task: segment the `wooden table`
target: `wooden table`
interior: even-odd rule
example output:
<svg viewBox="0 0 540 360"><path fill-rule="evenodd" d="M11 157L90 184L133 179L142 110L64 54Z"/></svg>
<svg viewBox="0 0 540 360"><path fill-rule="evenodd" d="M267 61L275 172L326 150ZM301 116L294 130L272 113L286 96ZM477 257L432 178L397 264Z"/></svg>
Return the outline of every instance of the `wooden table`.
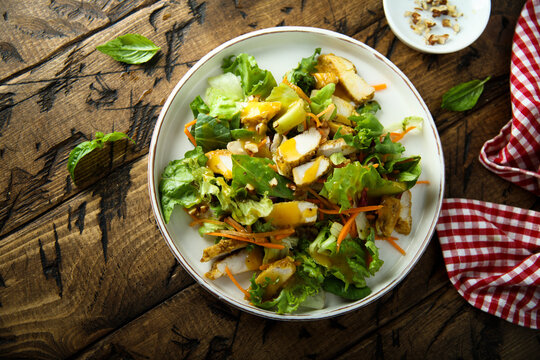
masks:
<svg viewBox="0 0 540 360"><path fill-rule="evenodd" d="M540 352L539 332L514 325L470 306L449 283L436 234L417 266L395 289L376 302L351 314L315 322L281 322L262 319L231 308L202 289L179 265L163 241L151 211L147 187L147 154L153 128L163 103L174 85L197 60L222 42L255 29L286 25L314 26L340 32L366 43L388 57L409 77L429 106L442 139L446 164L446 196L478 199L539 210L540 204L533 195L491 173L477 161L482 143L494 136L511 117L509 94L509 66L513 31L524 1L493 0L490 23L481 38L468 48L450 55L425 55L412 50L396 39L386 23L381 1L249 0L208 1L4 0L0 4L0 320L0 358L115 358L130 359L169 358L248 359L310 358L315 359L374 358L530 359ZM128 133L137 145L116 144L106 170L83 186L74 187L66 169L67 156L74 146L101 131L106 133L114 130ZM124 33L142 33L163 48L150 63L138 67L121 64L96 51L94 47ZM462 113L440 110L441 95L455 84L492 75L476 108Z"/></svg>

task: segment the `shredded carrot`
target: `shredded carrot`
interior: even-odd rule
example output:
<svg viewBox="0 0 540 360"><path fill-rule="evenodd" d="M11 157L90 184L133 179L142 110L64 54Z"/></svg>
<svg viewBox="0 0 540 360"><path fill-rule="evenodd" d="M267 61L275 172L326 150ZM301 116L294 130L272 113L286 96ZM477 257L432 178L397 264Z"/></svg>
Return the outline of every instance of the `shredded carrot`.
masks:
<svg viewBox="0 0 540 360"><path fill-rule="evenodd" d="M267 140L267 138L265 138L257 145L259 149L266 144Z"/></svg>
<svg viewBox="0 0 540 360"><path fill-rule="evenodd" d="M306 95L302 89L296 85L289 82L286 75L283 78L283 83L284 83L295 91L299 96L310 104L311 102L310 98Z"/></svg>
<svg viewBox="0 0 540 360"><path fill-rule="evenodd" d="M224 222L231 226L236 230L240 232L246 232L246 230L242 225L237 222L231 217L228 217L224 219Z"/></svg>
<svg viewBox="0 0 540 360"><path fill-rule="evenodd" d="M333 210L319 209L320 212L327 214L352 214L361 212L374 211L379 209L383 207L382 205L375 205L371 206L366 206L347 209L342 211L338 209L337 210Z"/></svg>
<svg viewBox="0 0 540 360"><path fill-rule="evenodd" d="M302 123L304 131L305 130L307 130L307 122L305 118L304 118Z"/></svg>
<svg viewBox="0 0 540 360"><path fill-rule="evenodd" d="M397 240L398 240L398 238L390 236L386 237L376 237L376 239L381 240L385 240L387 241L396 249L403 255L406 255L406 252L394 241Z"/></svg>
<svg viewBox="0 0 540 360"><path fill-rule="evenodd" d="M387 88L387 85L384 83L380 84L372 85L372 87L376 90L374 91L378 91L383 90Z"/></svg>
<svg viewBox="0 0 540 360"><path fill-rule="evenodd" d="M316 114L310 113L305 114L307 115L315 121L316 125L317 128L322 126L322 125L319 119Z"/></svg>
<svg viewBox="0 0 540 360"><path fill-rule="evenodd" d="M334 209L339 209L339 207L337 205L333 204L326 199L322 197L318 194L312 189L311 188L307 188L307 191L319 200L328 207Z"/></svg>
<svg viewBox="0 0 540 360"><path fill-rule="evenodd" d="M264 238L271 236L282 235L287 235L287 236L292 234L296 231L295 230L294 228L283 228L285 229L280 229L272 231L266 232L252 233L248 233L226 230L222 230L223 233L226 234L243 237L246 238L251 238L255 239Z"/></svg>
<svg viewBox="0 0 540 360"><path fill-rule="evenodd" d="M334 108L335 110L335 106L332 102L327 108L315 116L317 116L320 120L320 117L327 113L328 112L333 112Z"/></svg>
<svg viewBox="0 0 540 360"><path fill-rule="evenodd" d="M285 247L284 245L280 244L276 244L268 242L261 242L252 240L249 238L238 236L233 235L221 232L208 232L210 233L206 233L206 235L215 236L220 236L230 238L236 240L243 241L269 248L280 249L284 249Z"/></svg>
<svg viewBox="0 0 540 360"><path fill-rule="evenodd" d="M373 164L372 165L373 168L378 168L379 164L377 163Z"/></svg>
<svg viewBox="0 0 540 360"><path fill-rule="evenodd" d="M337 241L337 251L339 251L340 245L341 243L349 232L353 222L354 222L356 217L359 213L360 212L357 212L352 214L344 225L338 236Z"/></svg>
<svg viewBox="0 0 540 360"><path fill-rule="evenodd" d="M419 180L421 181L417 181L416 184L430 184L430 181L426 180Z"/></svg>
<svg viewBox="0 0 540 360"><path fill-rule="evenodd" d="M234 277L227 265L225 268L225 270L226 274L238 289L243 292L247 299L248 299L251 297L249 292L241 286L238 282Z"/></svg>
<svg viewBox="0 0 540 360"><path fill-rule="evenodd" d="M198 146L196 145L196 141L195 139L189 130L189 126L190 127L196 123L196 119L192 121L191 121L186 124L184 128L184 132L190 141L194 146Z"/></svg>
<svg viewBox="0 0 540 360"><path fill-rule="evenodd" d="M281 234L279 235L275 235L274 238L275 241L280 241L285 238L291 235L287 234Z"/></svg>
<svg viewBox="0 0 540 360"><path fill-rule="evenodd" d="M276 165L274 164L268 164L268 166L276 172L278 172L278 169Z"/></svg>
<svg viewBox="0 0 540 360"><path fill-rule="evenodd" d="M404 132L400 133L391 132L390 135L392 142L397 142L401 140L407 133L416 128L415 126L410 126L412 127L407 128Z"/></svg>
<svg viewBox="0 0 540 360"><path fill-rule="evenodd" d="M192 226L205 222L214 224L219 225L228 225L224 222L222 222L217 220L202 218L195 220L188 225Z"/></svg>

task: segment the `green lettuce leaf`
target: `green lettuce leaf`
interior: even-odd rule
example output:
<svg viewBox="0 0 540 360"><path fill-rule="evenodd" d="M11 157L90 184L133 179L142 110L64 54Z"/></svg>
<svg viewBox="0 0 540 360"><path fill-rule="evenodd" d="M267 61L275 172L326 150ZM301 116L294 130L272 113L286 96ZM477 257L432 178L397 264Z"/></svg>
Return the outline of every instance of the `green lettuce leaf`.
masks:
<svg viewBox="0 0 540 360"><path fill-rule="evenodd" d="M344 282L347 288L351 283L358 287L366 287L365 278L370 276L366 259L366 253L363 246L355 239L348 237L341 242L338 252L337 245L337 240L339 232L342 226L338 223L333 223L331 227L322 229L314 241L310 245L308 250L309 254L314 260L318 264L326 268L328 273Z"/></svg>
<svg viewBox="0 0 540 360"><path fill-rule="evenodd" d="M324 184L320 194L328 199L332 202L341 206L341 209L347 209L353 206L349 198L354 200L359 198L364 188L368 188L367 192L368 196L375 197L385 195L395 195L404 192L414 185L414 183L395 181L383 179L378 172L373 166L364 166L357 162L354 162L340 168L335 168Z"/></svg>
<svg viewBox="0 0 540 360"><path fill-rule="evenodd" d="M236 114L241 111L242 105L239 103L244 100L243 91L238 77L230 73L226 73L210 78L208 81L209 86L206 91L205 98L209 108L208 115L222 119L231 119Z"/></svg>
<svg viewBox="0 0 540 360"><path fill-rule="evenodd" d="M327 108L332 102L332 96L335 90L335 84L331 83L325 86L314 94L314 95L310 97L311 103L309 103L312 114L318 114ZM329 119L333 117L337 110L334 110Z"/></svg>
<svg viewBox="0 0 540 360"><path fill-rule="evenodd" d="M375 233L373 228L371 228L370 233L366 239L365 246L369 253L371 258L368 269L371 275L376 275L375 274L382 266L384 262L383 260L379 258L379 250L375 244Z"/></svg>
<svg viewBox="0 0 540 360"><path fill-rule="evenodd" d="M405 151L404 147L401 143L397 142L393 142L389 134L388 134L383 138L383 142L377 139L376 143L374 147L374 152L381 154L385 154L398 155Z"/></svg>
<svg viewBox="0 0 540 360"><path fill-rule="evenodd" d="M266 101L271 102L281 102L282 106L278 114L279 117L284 114L288 110L289 106L299 100L300 98L296 92L288 86L282 83L279 84L279 85L273 88L270 94L266 99Z"/></svg>
<svg viewBox="0 0 540 360"><path fill-rule="evenodd" d="M186 208L190 208L204 201L209 201L212 194L219 192L218 188L210 184L209 180L214 178L212 171L206 168L207 159L201 147L199 146L193 150L186 152L183 159L171 161L164 170L160 179L159 188L160 199L163 215L166 223L169 222L172 211L176 205L180 205Z"/></svg>
<svg viewBox="0 0 540 360"><path fill-rule="evenodd" d="M311 74L316 71L317 59L318 56L321 52L321 48L316 48L313 54L309 57L304 58L299 62L298 66L288 73L287 77L289 82L298 85L307 95L314 88L316 83L315 79Z"/></svg>
<svg viewBox="0 0 540 360"><path fill-rule="evenodd" d="M359 300L367 296L371 293L371 289L366 286L362 287L352 286L347 286L347 284L337 278L333 276L328 276L325 280L322 286L325 291L329 292L349 300Z"/></svg>
<svg viewBox="0 0 540 360"><path fill-rule="evenodd" d="M293 191L286 186L290 181L273 170L269 165L273 164L272 160L265 158L258 158L245 155L232 155L233 169L232 167L233 178L232 185L234 189L244 188L249 184L254 187L257 194L264 194L268 196L277 197L293 200ZM277 184L273 185L273 179L276 179Z"/></svg>
<svg viewBox="0 0 540 360"><path fill-rule="evenodd" d="M190 108L195 118L197 118L199 113L208 114L210 111L209 107L206 104L200 96L197 96L190 104Z"/></svg>
<svg viewBox="0 0 540 360"><path fill-rule="evenodd" d="M240 77L241 85L243 90L243 94L247 96L252 95L259 95L263 98L267 97L271 91L277 84L273 76L270 71L260 69L254 57L245 53L241 53L236 56L233 55L223 60L222 68L225 73L231 73Z"/></svg>
<svg viewBox="0 0 540 360"><path fill-rule="evenodd" d="M229 128L229 122L223 119L219 119L199 112L194 128L193 134L198 146L200 146L205 153L212 150L226 148L227 143L231 141L231 134Z"/></svg>
<svg viewBox="0 0 540 360"><path fill-rule="evenodd" d="M265 196L258 200L250 199L237 199L237 193L232 186L228 185L223 177L215 177L213 183L218 187L219 191L214 194L219 202L219 211L221 214L230 213L235 220L244 225L252 225L260 218L268 216L271 212L274 205L269 198Z"/></svg>

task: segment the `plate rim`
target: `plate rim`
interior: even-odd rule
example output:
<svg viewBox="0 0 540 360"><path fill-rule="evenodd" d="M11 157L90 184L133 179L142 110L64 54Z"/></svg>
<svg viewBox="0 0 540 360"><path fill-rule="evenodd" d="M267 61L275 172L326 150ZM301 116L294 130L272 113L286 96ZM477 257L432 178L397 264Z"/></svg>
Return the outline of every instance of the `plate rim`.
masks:
<svg viewBox="0 0 540 360"><path fill-rule="evenodd" d="M312 321L326 319L338 316L363 307L374 302L387 293L405 278L415 266L424 253L433 236L436 224L440 215L444 193L445 179L445 169L442 145L434 120L429 109L412 83L408 78L399 68L383 55L369 46L349 36L329 30L314 27L294 26L281 26L257 30L240 35L223 43L210 51L195 63L178 82L171 91L161 111L154 127L149 149L147 174L148 186L152 211L161 234L176 259L195 281L214 296L239 309L254 315L269 319L287 321ZM328 36L351 43L368 51L379 60L383 62L402 79L412 92L427 115L438 152L441 160L440 177L435 215L432 220L428 231L420 246L419 250L401 272L367 302L357 301L344 304L334 310L315 315L308 313L279 314L251 306L234 298L218 292L206 282L201 279L199 274L193 269L175 245L173 239L164 222L161 211L156 183L154 180L157 142L166 116L175 97L184 84L188 81L199 68L223 50L247 39L263 35L296 32L313 33Z"/></svg>

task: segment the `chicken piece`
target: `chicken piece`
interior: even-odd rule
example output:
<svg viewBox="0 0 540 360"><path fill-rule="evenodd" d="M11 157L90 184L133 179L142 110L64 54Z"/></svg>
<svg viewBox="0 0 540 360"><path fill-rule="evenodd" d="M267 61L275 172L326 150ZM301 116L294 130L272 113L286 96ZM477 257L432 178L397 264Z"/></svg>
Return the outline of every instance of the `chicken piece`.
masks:
<svg viewBox="0 0 540 360"><path fill-rule="evenodd" d="M260 124L265 124L278 113L281 109L281 102L265 102L249 101L242 111L240 115L241 122L251 131L257 131L256 126Z"/></svg>
<svg viewBox="0 0 540 360"><path fill-rule="evenodd" d="M298 166L292 169L293 179L296 185L301 186L308 185L314 182L326 173L330 168L330 163L329 159L324 156L319 156L314 160Z"/></svg>
<svg viewBox="0 0 540 360"><path fill-rule="evenodd" d="M352 115L357 115L355 107L349 102L341 98L336 96L332 96L332 102L336 107L336 116L333 120L351 127L352 123L348 118Z"/></svg>
<svg viewBox="0 0 540 360"><path fill-rule="evenodd" d="M205 154L208 159L206 166L215 173L221 174L227 179L232 179L232 154L230 150L221 149L217 150L210 151Z"/></svg>
<svg viewBox="0 0 540 360"><path fill-rule="evenodd" d="M401 206L398 220L395 229L395 231L401 234L407 235L410 233L412 226L412 217L411 213L412 199L412 193L408 190L401 194L400 203Z"/></svg>
<svg viewBox="0 0 540 360"><path fill-rule="evenodd" d="M340 134L354 134L354 130L352 127L345 125L344 124L332 121L327 122L330 132L331 136L335 135L338 131L339 129Z"/></svg>
<svg viewBox="0 0 540 360"><path fill-rule="evenodd" d="M317 155L323 155L329 158L333 153L337 153L341 152L344 155L348 155L357 151L358 150L354 147L346 144L346 141L342 138L337 139L328 140L317 149Z"/></svg>
<svg viewBox="0 0 540 360"><path fill-rule="evenodd" d="M377 218L375 224L376 232L386 237L391 235L394 229L399 218L401 205L400 200L395 197L391 196L383 196L381 204L383 207L377 211Z"/></svg>
<svg viewBox="0 0 540 360"><path fill-rule="evenodd" d="M294 227L306 224L314 223L317 219L318 207L313 203L305 201L292 201L286 202L275 203L271 212L265 219L275 226L280 227Z"/></svg>
<svg viewBox="0 0 540 360"><path fill-rule="evenodd" d="M204 249L203 251L203 255L200 261L202 262L206 262L216 258L222 256L232 253L233 251L247 247L248 243L244 241L242 241L231 239L221 239L218 243Z"/></svg>
<svg viewBox="0 0 540 360"><path fill-rule="evenodd" d="M265 291L263 298L265 300L269 299L276 295L283 287L287 280L293 276L296 270L296 266L293 258L288 256L280 260L274 262L266 269L259 274L255 280L256 284L266 284Z"/></svg>
<svg viewBox="0 0 540 360"><path fill-rule="evenodd" d="M332 54L319 55L317 67L318 72L330 72L336 74L339 78L339 83L356 104L360 105L373 98L375 90L372 86L368 85L366 81L357 74L355 66L348 60Z"/></svg>
<svg viewBox="0 0 540 360"><path fill-rule="evenodd" d="M311 75L315 78L316 82L315 87L316 89L320 89L327 85L331 83L337 84L339 80L338 76L335 74L330 72L326 72L324 73L314 73Z"/></svg>
<svg viewBox="0 0 540 360"><path fill-rule="evenodd" d="M234 275L249 271L253 271L258 270L262 263L263 254L259 247L255 247L251 250L243 249L241 250L214 262L210 271L205 274L205 277L214 280L226 274L226 268L227 266L233 275Z"/></svg>
<svg viewBox="0 0 540 360"><path fill-rule="evenodd" d="M327 122L330 132L328 133L332 136L333 136L339 131L341 135L342 134L354 134L354 130L353 128L338 122L330 121L328 122Z"/></svg>
<svg viewBox="0 0 540 360"><path fill-rule="evenodd" d="M276 162L279 174L286 176L290 176L293 168L309 160L316 151L321 141L322 137L321 133L316 128L312 127L307 131L305 131L296 136L281 143L274 156L274 161Z"/></svg>

